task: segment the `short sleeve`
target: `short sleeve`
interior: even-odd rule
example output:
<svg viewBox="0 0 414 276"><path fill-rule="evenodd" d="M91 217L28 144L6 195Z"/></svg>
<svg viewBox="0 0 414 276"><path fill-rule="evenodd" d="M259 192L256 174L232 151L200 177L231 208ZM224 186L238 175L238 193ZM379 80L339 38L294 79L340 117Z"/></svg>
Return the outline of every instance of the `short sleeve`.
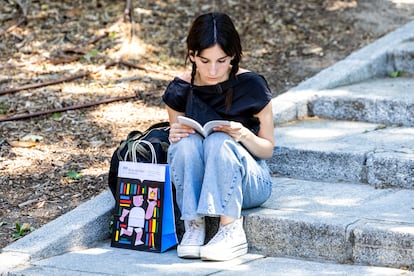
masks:
<svg viewBox="0 0 414 276"><path fill-rule="evenodd" d="M175 110L179 112L185 112L187 96L187 92L190 86L189 83L188 83L183 80L179 78L175 78L174 80L170 82L165 91L162 97L162 99L166 105Z"/></svg>
<svg viewBox="0 0 414 276"><path fill-rule="evenodd" d="M272 94L264 77L260 75L255 73L250 72L242 75L240 79L235 88L236 92L233 101L233 111L237 114L257 114L270 102L272 98Z"/></svg>
<svg viewBox="0 0 414 276"><path fill-rule="evenodd" d="M254 91L256 92L252 95L256 100L255 110L253 110L256 115L258 113L271 101L272 97L272 93L265 79L262 75L256 75L255 80L252 85L256 86L250 91Z"/></svg>

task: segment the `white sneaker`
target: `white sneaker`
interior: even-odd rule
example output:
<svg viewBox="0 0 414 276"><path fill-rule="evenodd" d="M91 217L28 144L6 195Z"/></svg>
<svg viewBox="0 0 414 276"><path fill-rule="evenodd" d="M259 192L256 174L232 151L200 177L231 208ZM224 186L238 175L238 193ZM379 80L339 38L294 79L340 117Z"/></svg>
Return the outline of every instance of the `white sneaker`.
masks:
<svg viewBox="0 0 414 276"><path fill-rule="evenodd" d="M243 222L242 217L232 223L225 226L220 226L218 231L216 235L209 241L207 245L201 247L200 251L200 255L201 259L205 260L218 261L224 261L232 259L240 256L246 254L248 250L248 246L246 236L243 227Z"/></svg>
<svg viewBox="0 0 414 276"><path fill-rule="evenodd" d="M205 235L205 222L204 217L189 221L184 221L185 229L186 230L183 236L181 243L177 247L177 253L178 257L185 258L189 258L193 259L196 258L200 258L200 246L204 245Z"/></svg>

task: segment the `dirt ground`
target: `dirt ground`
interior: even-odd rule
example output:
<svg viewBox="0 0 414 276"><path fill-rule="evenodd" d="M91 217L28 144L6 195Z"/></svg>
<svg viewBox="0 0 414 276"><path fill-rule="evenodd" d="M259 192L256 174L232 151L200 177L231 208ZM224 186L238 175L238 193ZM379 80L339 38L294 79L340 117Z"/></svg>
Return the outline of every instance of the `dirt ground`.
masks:
<svg viewBox="0 0 414 276"><path fill-rule="evenodd" d="M144 130L150 124L168 119L160 97L171 78L185 70L185 37L191 22L198 14L215 10L226 12L233 18L242 38L244 51L242 66L265 76L275 96L285 91L378 38L414 19L414 1L380 0L322 0L290 1L276 0L224 1L166 0L134 1L133 17L124 14L126 1L100 0L66 0L62 1L42 0L0 0L0 249L29 231L38 228L105 190L110 157L117 145L132 129ZM96 101L115 99L112 103L94 105ZM89 103L90 107L72 108ZM34 116L45 111L46 115ZM121 96L129 99L117 100ZM26 118L14 116L33 116Z"/></svg>

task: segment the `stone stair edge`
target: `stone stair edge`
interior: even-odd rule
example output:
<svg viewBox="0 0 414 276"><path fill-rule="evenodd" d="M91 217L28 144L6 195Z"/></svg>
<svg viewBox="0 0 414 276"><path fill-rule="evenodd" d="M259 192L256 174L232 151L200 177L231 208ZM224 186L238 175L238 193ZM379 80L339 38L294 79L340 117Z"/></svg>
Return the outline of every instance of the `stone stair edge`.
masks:
<svg viewBox="0 0 414 276"><path fill-rule="evenodd" d="M250 253L238 259L226 262L218 263L208 263L198 260L189 261L177 258L175 252L166 252L159 256L155 260L151 253L143 252L123 252L123 254L117 254L118 249L108 247L106 243L97 246L102 252L97 256L91 253L94 249L89 249L76 252L79 254L66 254L44 262L39 262L28 268L11 272L6 275L40 275L44 276L51 275L59 275L63 272L68 275L90 275L105 274L112 269L111 264L116 262L121 269L117 270L114 274L119 275L178 275L241 275L320 275L322 270L324 275L380 275L385 276L410 275L414 274L406 269L401 269L345 264L339 264L332 262L323 261L317 262L296 258L268 257ZM128 265L134 262L134 266ZM140 262L136 262L137 258Z"/></svg>
<svg viewBox="0 0 414 276"><path fill-rule="evenodd" d="M273 156L267 163L273 173L301 179L310 179L332 181L358 182L372 185L376 187L388 187L414 189L414 127L387 126L375 123L358 122L323 119L313 119L284 123L275 129L275 139L276 143Z"/></svg>
<svg viewBox="0 0 414 276"><path fill-rule="evenodd" d="M284 217L280 212L273 210L260 211L245 215L245 226L250 252L275 257L298 258L315 261L327 261L343 264L348 263L360 265L398 268L405 267L413 271L413 256L412 242L414 238L412 231L396 232L392 230L399 227L404 227L412 229L414 225L394 223L396 224L385 223L363 219L358 219L349 224L333 223L328 224L320 221L310 221L304 222L304 219L296 219L289 217ZM262 231L263 235L256 235L264 227L273 229L276 233L269 231ZM305 217L303 213L299 215Z"/></svg>
<svg viewBox="0 0 414 276"><path fill-rule="evenodd" d="M337 187L325 182L318 182L293 179L282 177L275 177L274 193L282 193L270 201L259 208L245 211L245 228L252 251L274 257L280 256L366 265L400 268L405 267L413 268L413 257L414 224L412 220L413 215L406 217L398 212L410 212L410 208L414 208L410 198L414 195L414 191L408 191L393 189L376 189L367 185L363 186L351 183L335 183ZM395 210L395 214L380 215L377 210L387 210L387 208ZM330 205L336 203L341 205L343 210L339 211ZM352 207L352 203L355 198L359 200L360 206ZM314 203L325 201L325 207ZM347 203L351 204L352 211L347 210ZM322 188L324 192L313 192ZM263 231L264 227L274 231ZM290 190L285 187L291 185Z"/></svg>
<svg viewBox="0 0 414 276"><path fill-rule="evenodd" d="M328 90L322 90L315 92L314 96L308 103L308 112L310 116L315 116L340 120L364 121L367 122L380 123L388 125L414 126L414 93L410 93L414 90L414 78L402 77L396 78L372 79L360 83L343 86Z"/></svg>
<svg viewBox="0 0 414 276"><path fill-rule="evenodd" d="M382 77L399 69L399 65L403 71L406 67L408 62L402 60L401 55L411 56L412 51L407 52L405 49L407 43L411 42L414 36L414 21L412 21L372 43L351 54L341 61L323 70L314 76L304 81L295 87L284 93L272 99L274 122L275 126L279 124L304 118L309 116L307 104L311 101L314 96L316 91L334 88L359 82L377 77Z"/></svg>

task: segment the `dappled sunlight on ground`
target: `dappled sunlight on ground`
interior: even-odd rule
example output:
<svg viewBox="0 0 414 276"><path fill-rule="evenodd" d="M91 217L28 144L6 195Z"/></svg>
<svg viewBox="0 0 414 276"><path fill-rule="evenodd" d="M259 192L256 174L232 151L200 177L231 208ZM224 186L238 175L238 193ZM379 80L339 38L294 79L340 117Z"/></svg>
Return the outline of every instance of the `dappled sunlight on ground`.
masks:
<svg viewBox="0 0 414 276"><path fill-rule="evenodd" d="M414 5L414 0L390 0L391 2L398 5L403 4L409 4Z"/></svg>
<svg viewBox="0 0 414 276"><path fill-rule="evenodd" d="M297 130L287 131L286 133L288 136L306 138L330 138L339 137L343 135L343 131L336 130L332 129L327 129L323 128L325 129L318 129L320 130L315 129L303 130Z"/></svg>

